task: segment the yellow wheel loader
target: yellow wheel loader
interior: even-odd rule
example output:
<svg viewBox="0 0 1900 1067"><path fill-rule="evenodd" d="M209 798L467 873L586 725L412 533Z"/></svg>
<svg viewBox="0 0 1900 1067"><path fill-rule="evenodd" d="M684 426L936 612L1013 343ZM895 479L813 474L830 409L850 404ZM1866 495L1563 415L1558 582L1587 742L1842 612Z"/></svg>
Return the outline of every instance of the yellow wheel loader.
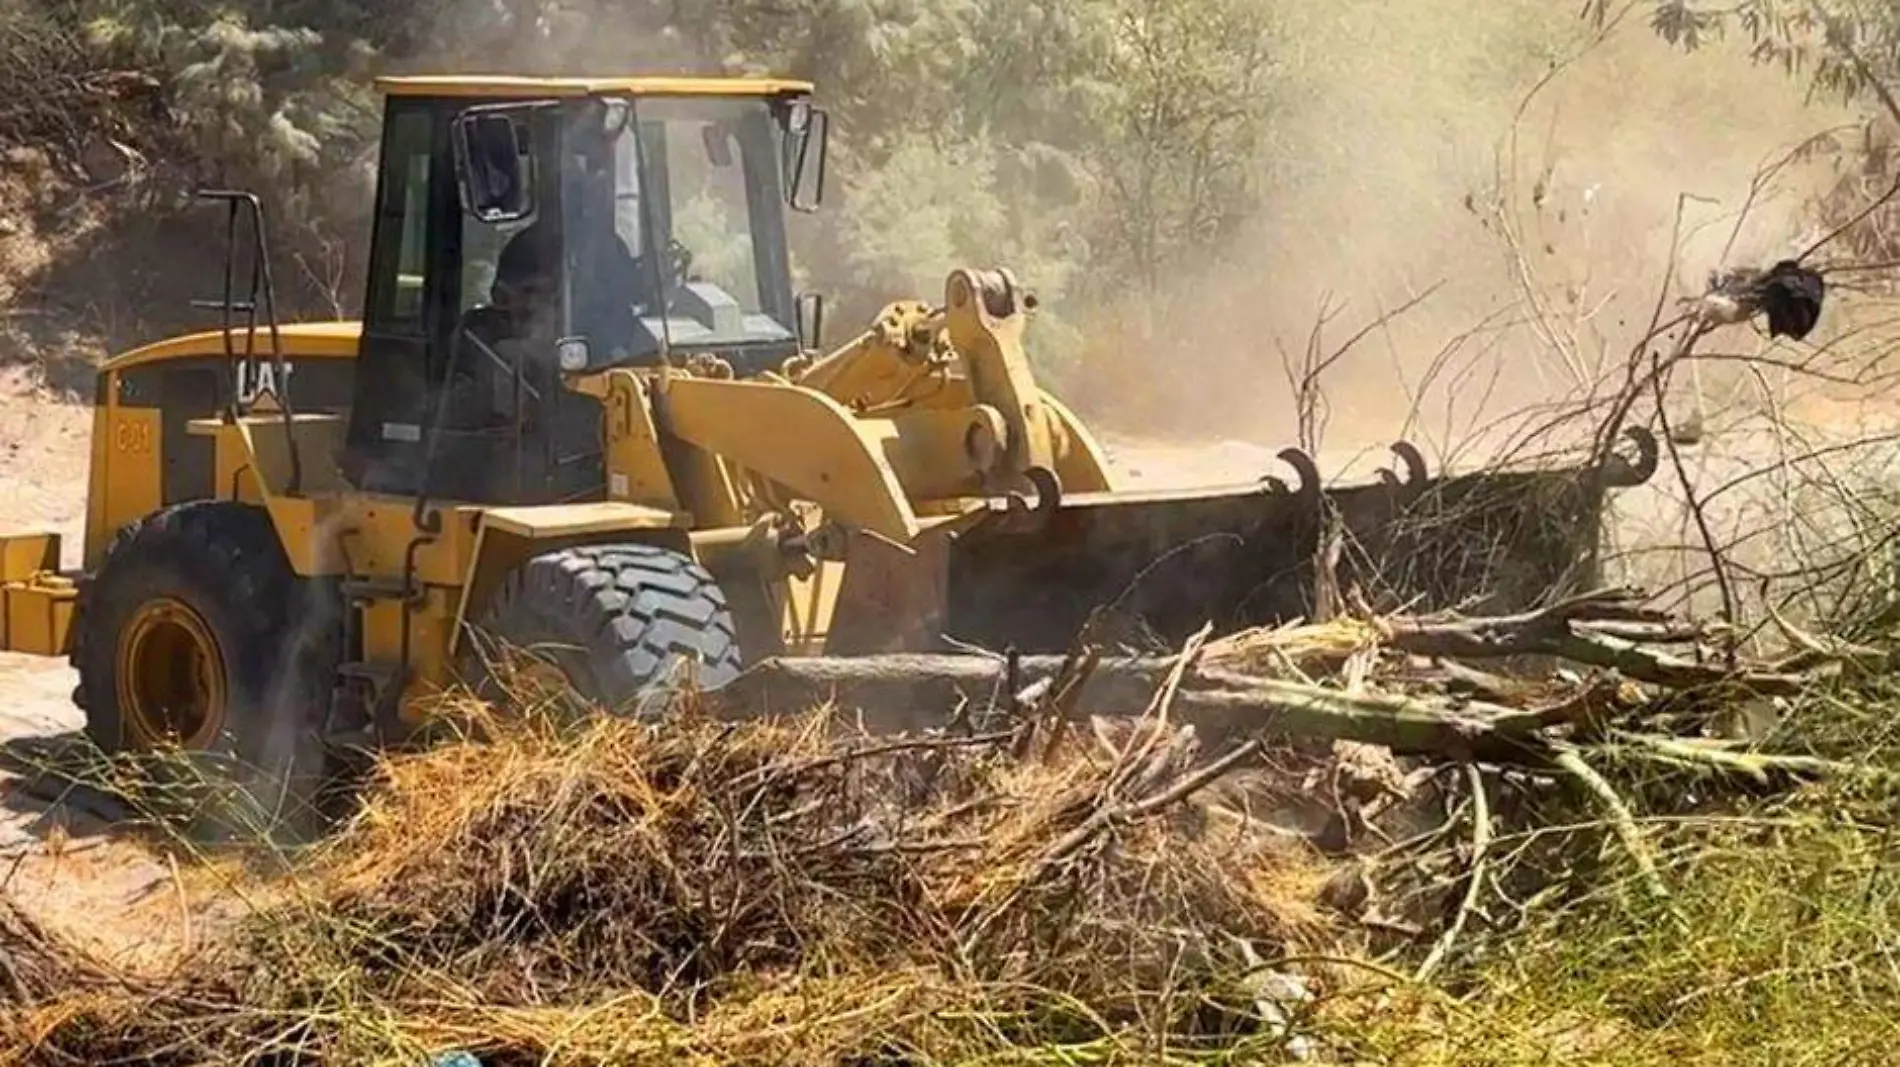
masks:
<svg viewBox="0 0 1900 1067"><path fill-rule="evenodd" d="M1637 433L1634 459L1606 448L1569 470L1433 478L1416 448L1396 446L1400 469L1361 486L1323 486L1312 458L1288 449L1283 474L1210 490L1132 493L1121 486L1089 428L1036 380L1023 340L1035 300L1007 270L953 269L939 301L896 303L848 344L821 350L822 299L794 293L786 212L816 210L823 191L828 120L805 82L754 79L405 77L380 80L385 109L361 322L279 323L261 204L244 192L207 191L225 210L227 257L218 328L118 354L99 370L82 568L62 573L56 536L24 533L0 540L7 649L71 657L91 738L110 751L169 745L239 758L275 784L326 776L334 752L412 735L444 688L487 685L495 648L533 649L590 702L631 711L677 677L715 689L764 656L968 648L1062 651L1084 632L1172 643L1208 622L1229 626L1309 616L1335 580L1376 604L1523 606L1591 580L1604 494L1654 472L1655 442Z"/></svg>

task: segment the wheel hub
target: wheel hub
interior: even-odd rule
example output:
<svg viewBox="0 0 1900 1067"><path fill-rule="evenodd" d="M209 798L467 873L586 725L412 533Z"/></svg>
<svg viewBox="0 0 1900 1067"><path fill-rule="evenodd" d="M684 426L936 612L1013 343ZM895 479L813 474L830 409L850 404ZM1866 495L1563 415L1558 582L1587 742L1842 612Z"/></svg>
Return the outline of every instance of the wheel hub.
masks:
<svg viewBox="0 0 1900 1067"><path fill-rule="evenodd" d="M140 605L122 632L118 647L117 695L129 731L142 748L174 744L189 750L207 749L222 728L227 699L223 656L208 624L197 611L179 600L165 596Z"/></svg>

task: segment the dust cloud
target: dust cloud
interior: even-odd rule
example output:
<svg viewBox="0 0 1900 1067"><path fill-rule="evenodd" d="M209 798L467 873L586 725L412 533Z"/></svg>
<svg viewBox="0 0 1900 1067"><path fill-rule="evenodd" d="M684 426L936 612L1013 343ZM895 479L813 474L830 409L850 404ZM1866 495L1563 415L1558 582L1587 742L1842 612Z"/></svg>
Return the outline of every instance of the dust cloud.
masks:
<svg viewBox="0 0 1900 1067"><path fill-rule="evenodd" d="M1299 358L1324 304L1335 313L1316 346L1323 353L1435 285L1430 297L1360 341L1324 374L1327 446L1380 448L1402 432L1440 455L1451 442L1530 404L1562 400L1624 358L1647 331L1668 266L1678 199L1684 195L1680 273L1668 297L1694 293L1718 264L1765 263L1803 247L1802 198L1818 189L1816 167L1783 169L1736 226L1758 172L1803 140L1852 118L1841 108L1808 103L1795 80L1751 62L1737 43L1684 56L1634 18L1595 46L1574 5L1538 0L1292 0L1287 4L1289 105L1277 121L1270 193L1252 238L1198 279L1153 357L1167 403L1141 412L1143 429L1156 435L1229 438L1271 447L1297 443L1296 407L1284 357ZM1515 250L1499 229L1500 217L1517 229ZM1555 65L1562 67L1527 104L1527 96ZM1542 305L1532 322L1529 294Z"/></svg>
<svg viewBox="0 0 1900 1067"><path fill-rule="evenodd" d="M1686 55L1658 40L1638 15L1597 43L1573 4L1530 0L1281 0L1281 86L1268 156L1259 161L1269 191L1250 235L1165 293L1128 292L1125 306L1063 310L1094 332L1072 402L1109 434L1184 445L1221 439L1273 450L1302 438L1289 365L1310 342L1323 354L1428 290L1430 295L1358 341L1322 375L1327 450L1378 448L1404 434L1436 457L1526 405L1573 401L1622 362L1647 329L1665 281L1680 200L1682 245L1668 299L1693 293L1714 266L1769 261L1804 246L1803 201L1824 177L1813 165L1787 168L1749 200L1760 171L1805 139L1852 119L1841 107L1810 103L1796 81L1750 61L1738 41ZM492 3L443 18L435 46L407 67L472 71L495 67L493 42L508 40L507 69L538 74L717 70L720 66L656 13L569 3L513 6L499 27ZM1162 325L1132 336L1123 324L1145 317ZM456 26L480 24L483 42L457 35ZM1127 314L1145 301L1166 309L1160 316ZM1323 308L1332 318L1314 338Z"/></svg>
<svg viewBox="0 0 1900 1067"><path fill-rule="evenodd" d="M464 0L443 5L433 20L434 30L426 45L400 64L403 71L412 72L573 77L624 75L629 73L682 74L717 72L720 63L683 35L661 5L612 4L606 0L555 0L539 3Z"/></svg>

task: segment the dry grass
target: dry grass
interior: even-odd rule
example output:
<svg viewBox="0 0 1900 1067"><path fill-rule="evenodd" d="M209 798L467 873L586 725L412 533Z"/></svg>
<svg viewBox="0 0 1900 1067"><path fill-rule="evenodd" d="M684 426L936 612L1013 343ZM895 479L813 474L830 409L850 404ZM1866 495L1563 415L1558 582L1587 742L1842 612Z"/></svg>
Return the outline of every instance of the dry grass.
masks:
<svg viewBox="0 0 1900 1067"><path fill-rule="evenodd" d="M1694 768L1602 761L1631 808L1672 896L1652 899L1591 803L1524 769L1468 766L1431 794L1444 811L1408 838L1332 859L1232 802L1143 803L1177 792L1194 757L1177 733L1022 730L986 737L881 740L857 736L828 714L734 726L689 714L659 727L607 719L562 724L534 704L507 715L458 703L485 737L381 761L365 808L337 835L256 892L257 912L174 974L133 978L91 962L12 915L0 929L0 1049L20 1063L420 1063L442 1049L469 1048L487 1063L710 1063L1283 1062L1287 1052L1260 978L1300 974L1319 996L1294 1012L1300 1037L1333 1061L1417 1065L1860 1063L1894 1038L1896 893L1888 856L1894 797L1868 780L1769 796ZM1403 657L1378 656L1378 627L1348 618L1236 635L1204 648L1208 667L1390 690L1414 684ZM1765 748L1899 769L1894 695L1878 680L1814 690L1789 708ZM1532 703L1562 698L1562 680L1545 677ZM1356 875L1366 899L1342 900L1342 872Z"/></svg>
<svg viewBox="0 0 1900 1067"><path fill-rule="evenodd" d="M1326 934L1313 903L1325 873L1302 847L1243 820L1214 822L1186 806L1061 847L1127 769L1070 740L1052 753L1013 756L998 739L901 745L840 739L835 722L821 715L736 728L693 719L655 728L607 718L562 731L537 718L491 725L490 738L385 761L365 809L232 938L167 982L133 983L105 998L46 979L5 1018L13 1053L46 1062L106 1062L118 1055L159 1063L413 1063L432 1049L468 1047L492 1064L625 1062L796 1063L961 1061L1011 1047L1174 1048L1184 1055L1266 1040L1238 981L1249 960L1311 950ZM1164 790L1177 770L1163 757L1121 789Z"/></svg>
<svg viewBox="0 0 1900 1067"><path fill-rule="evenodd" d="M1190 735L1138 725L1127 732L1027 726L988 736L864 738L829 712L734 726L696 712L654 726L605 717L564 722L539 703L496 712L462 701L450 708L482 736L380 761L363 807L340 832L253 890L254 913L171 974L135 977L95 963L0 907L0 1059L31 1064L418 1064L447 1049L469 1049L485 1064L1275 1063L1289 1060L1286 1026L1326 1061L1415 1065L1858 1063L1896 1038L1900 975L1892 965L1900 887L1890 873L1891 785L1857 777L1782 793L1742 788L1702 767L1602 761L1639 825L1671 895L1655 899L1591 803L1532 770L1470 765L1426 793L1444 811L1413 836L1332 856L1250 811L1234 780L1278 775L1261 793L1302 787L1285 751L1199 794ZM1380 642L1362 622L1240 634L1204 648L1210 666L1387 690L1412 684L1405 664L1368 655ZM1900 770L1895 694L1875 682L1822 688L1793 703L1765 747ZM1314 997L1280 1004L1271 986L1295 976ZM1560 693L1555 675L1531 688Z"/></svg>

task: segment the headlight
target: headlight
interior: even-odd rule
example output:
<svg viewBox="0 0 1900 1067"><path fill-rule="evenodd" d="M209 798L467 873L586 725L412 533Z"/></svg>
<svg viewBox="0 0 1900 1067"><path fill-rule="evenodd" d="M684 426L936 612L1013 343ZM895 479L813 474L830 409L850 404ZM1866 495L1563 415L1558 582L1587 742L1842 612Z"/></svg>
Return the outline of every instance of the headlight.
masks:
<svg viewBox="0 0 1900 1067"><path fill-rule="evenodd" d="M559 367L566 372L577 372L585 370L590 364L590 356L588 344L585 338L569 338L557 342L557 355Z"/></svg>

